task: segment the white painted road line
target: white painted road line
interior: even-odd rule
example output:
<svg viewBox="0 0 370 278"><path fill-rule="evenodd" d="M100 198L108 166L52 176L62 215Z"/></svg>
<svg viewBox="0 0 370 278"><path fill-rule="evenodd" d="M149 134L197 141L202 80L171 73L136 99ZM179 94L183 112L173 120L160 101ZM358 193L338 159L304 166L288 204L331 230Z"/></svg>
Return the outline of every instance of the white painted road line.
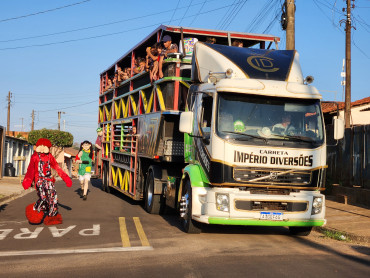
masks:
<svg viewBox="0 0 370 278"><path fill-rule="evenodd" d="M21 251L16 251L0 252L0 257L17 256L41 255L53 255L70 254L93 253L117 252L121 252L142 251L149 251L153 250L153 247L149 246L140 246L136 247L120 247L102 248L80 249L63 249L43 250Z"/></svg>

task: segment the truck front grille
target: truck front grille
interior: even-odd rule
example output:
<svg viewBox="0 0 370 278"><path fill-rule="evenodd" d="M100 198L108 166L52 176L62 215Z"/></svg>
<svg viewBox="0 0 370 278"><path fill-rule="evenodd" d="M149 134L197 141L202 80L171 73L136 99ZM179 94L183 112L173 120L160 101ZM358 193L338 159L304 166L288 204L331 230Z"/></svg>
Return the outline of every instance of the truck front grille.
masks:
<svg viewBox="0 0 370 278"><path fill-rule="evenodd" d="M277 211L298 212L302 212L307 210L308 203L306 202L290 202L268 201L254 201L240 200L236 200L235 203L235 207L237 210L260 211Z"/></svg>
<svg viewBox="0 0 370 278"><path fill-rule="evenodd" d="M286 185L301 185L306 186L311 183L312 173L310 170L295 170L287 169L265 168L266 169L257 168L235 167L233 173L233 177L235 181L241 182L245 182L253 184L263 184Z"/></svg>

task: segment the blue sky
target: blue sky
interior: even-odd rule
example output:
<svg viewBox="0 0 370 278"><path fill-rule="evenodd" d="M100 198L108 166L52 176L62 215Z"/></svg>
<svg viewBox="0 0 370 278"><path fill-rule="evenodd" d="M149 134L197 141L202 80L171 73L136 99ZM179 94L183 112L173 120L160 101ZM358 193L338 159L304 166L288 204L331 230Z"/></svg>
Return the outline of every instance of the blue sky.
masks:
<svg viewBox="0 0 370 278"><path fill-rule="evenodd" d="M285 33L280 26L280 8L283 0L165 0L156 2L143 0L134 1L112 0L17 0L7 1L1 0L0 8L0 125L7 126L6 99L8 92L12 91L11 130L21 130L23 117L23 131L30 131L32 109L36 111L35 129L48 128L57 129L57 112L62 110L62 128L65 120L65 130L73 133L75 142L86 140L95 141L98 116L98 102L99 74L162 23L181 26L255 33L268 33L281 37L280 49L285 49ZM345 18L342 10L345 6L345 0L296 0L296 48L300 55L300 61L304 75L312 75L315 79L313 84L321 91L324 100L342 100L341 72L343 59L345 54L345 40L344 25L340 26L339 21ZM352 30L354 44L352 44L352 101L370 96L368 69L370 65L370 53L366 50L370 42L370 0L356 0L353 19L356 30Z"/></svg>

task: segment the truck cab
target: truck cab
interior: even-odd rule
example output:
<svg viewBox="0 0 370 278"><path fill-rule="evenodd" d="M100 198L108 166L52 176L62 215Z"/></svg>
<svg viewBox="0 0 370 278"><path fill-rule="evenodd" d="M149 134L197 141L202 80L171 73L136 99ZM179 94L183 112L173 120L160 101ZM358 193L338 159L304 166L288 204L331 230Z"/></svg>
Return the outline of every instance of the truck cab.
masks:
<svg viewBox="0 0 370 278"><path fill-rule="evenodd" d="M196 43L193 56L192 77L193 84L190 88L187 100L187 112L183 112L180 119L180 129L185 135L185 160L188 164L184 170L179 198L180 209L185 229L189 232L198 232L200 223L238 225L288 226L292 234L308 235L313 227L325 224L325 198L321 191L325 189L326 151L326 139L320 102L321 96L316 88L310 85L303 77L299 62L299 54L295 51L242 48L202 43Z"/></svg>

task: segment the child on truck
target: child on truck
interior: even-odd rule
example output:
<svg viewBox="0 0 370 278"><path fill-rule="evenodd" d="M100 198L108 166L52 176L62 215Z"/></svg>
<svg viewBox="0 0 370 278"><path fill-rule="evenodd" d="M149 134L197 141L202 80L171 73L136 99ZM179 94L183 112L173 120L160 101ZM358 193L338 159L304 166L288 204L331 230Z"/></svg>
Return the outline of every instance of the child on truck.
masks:
<svg viewBox="0 0 370 278"><path fill-rule="evenodd" d="M157 79L158 67L158 62L160 55L162 51L162 45L159 43L157 43L152 46L153 47L148 47L146 50L147 54L146 59L146 70L149 70L150 75L150 79L151 83L155 80Z"/></svg>

